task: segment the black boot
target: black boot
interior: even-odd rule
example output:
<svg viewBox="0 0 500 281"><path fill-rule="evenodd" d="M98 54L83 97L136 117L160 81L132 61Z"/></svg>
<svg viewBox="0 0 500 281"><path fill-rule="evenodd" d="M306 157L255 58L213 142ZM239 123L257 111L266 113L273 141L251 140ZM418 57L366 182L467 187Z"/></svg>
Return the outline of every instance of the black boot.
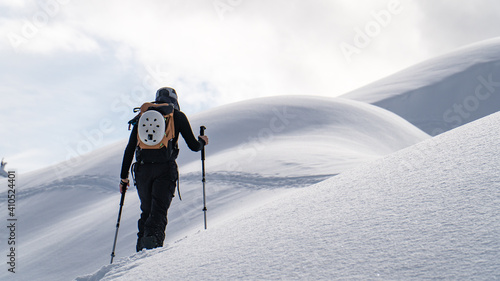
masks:
<svg viewBox="0 0 500 281"><path fill-rule="evenodd" d="M161 247L160 246L157 241L157 238L154 236L145 236L147 237L142 237L140 240L141 247L144 248L149 249L153 249L159 247Z"/></svg>
<svg viewBox="0 0 500 281"><path fill-rule="evenodd" d="M138 252L142 250L144 248L142 242L142 237L138 237L136 247L136 252Z"/></svg>

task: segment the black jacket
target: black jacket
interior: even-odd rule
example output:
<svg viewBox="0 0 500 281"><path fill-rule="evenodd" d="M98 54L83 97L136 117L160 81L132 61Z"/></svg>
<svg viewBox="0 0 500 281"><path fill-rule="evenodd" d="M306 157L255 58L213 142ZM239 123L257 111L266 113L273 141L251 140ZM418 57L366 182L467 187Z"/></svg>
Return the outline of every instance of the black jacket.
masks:
<svg viewBox="0 0 500 281"><path fill-rule="evenodd" d="M198 151L202 149L205 143L202 139L196 139L193 133L189 122L185 114L181 111L175 110L174 113L175 138L173 143L177 143L180 132L189 148L193 151ZM120 175L122 179L128 178L128 174L134 155L137 145L137 128L138 127L134 126L131 133L127 146L125 150L123 159L122 164L121 173Z"/></svg>

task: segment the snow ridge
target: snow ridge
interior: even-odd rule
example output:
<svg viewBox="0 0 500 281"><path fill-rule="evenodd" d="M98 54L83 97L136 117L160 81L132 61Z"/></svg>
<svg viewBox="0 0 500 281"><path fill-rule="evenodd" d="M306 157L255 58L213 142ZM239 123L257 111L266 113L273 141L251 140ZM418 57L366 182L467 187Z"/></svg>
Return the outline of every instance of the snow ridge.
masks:
<svg viewBox="0 0 500 281"><path fill-rule="evenodd" d="M360 99L380 97L381 106L391 105L394 112L362 102L339 98L284 96L252 100L216 108L190 118L194 132L201 124L206 126L211 142L207 149L209 231L202 231L199 154L190 153L182 141L180 159L182 202L175 200L169 211L166 247L134 254L139 203L132 187L127 194L116 252L116 264L107 267L114 232L119 199L114 176L118 177L125 140L70 161L19 177L19 217L24 219L19 234L19 280L65 280L100 269L93 274L82 276L78 280L162 280L166 278L183 280L216 279L421 279L425 278L499 280L499 203L498 140L499 113L477 119L499 109L496 88L498 60L498 39L472 46L393 76L360 91ZM476 118L475 122L432 138L400 116L427 130L460 126ZM485 99L474 94L479 84L491 94ZM455 104L467 110L468 115L457 113ZM5 185L0 185L0 195L5 193ZM0 279L11 277L0 271ZM6 203L2 201L0 207L6 209Z"/></svg>
<svg viewBox="0 0 500 281"><path fill-rule="evenodd" d="M401 116L430 135L436 135L491 114L500 110L500 54L498 50L500 46L500 38L487 40L463 47L455 51L421 63L344 95L342 97L370 103L384 108Z"/></svg>
<svg viewBox="0 0 500 281"><path fill-rule="evenodd" d="M207 149L207 203L210 229L251 210L256 210L276 197L316 183L366 161L375 159L430 137L395 114L375 106L351 100L316 97L287 96L251 100L214 109L190 118L193 131L205 124L211 141ZM19 232L19 241L23 241L19 249L19 273L15 276L21 280L66 280L95 270L108 262L114 235L120 195L117 191L117 182L126 141L122 141L78 158L19 177L19 217L23 218L23 228ZM175 199L170 209L166 243L170 245L187 236L193 235L203 228L200 159L199 153L191 153L181 140L181 153L178 161L180 168L182 201ZM134 255L139 209L139 201L132 186L126 196L116 251L118 259ZM0 195L5 193L5 185L0 185ZM11 277L0 271L0 279ZM5 202L0 202L0 208L6 208Z"/></svg>
<svg viewBox="0 0 500 281"><path fill-rule="evenodd" d="M500 227L498 203L500 199L500 172L497 168L500 163L500 157L490 157L499 153L500 141L495 131L500 125L500 112L462 127L346 172L308 188L291 191L260 207L212 228L192 235L163 249L139 253L112 266L106 266L93 275L81 277L77 280L120 280L161 280L167 277L176 280L277 279L340 280L346 279L395 280L447 279L460 280L492 280L500 278L500 242L498 238Z"/></svg>

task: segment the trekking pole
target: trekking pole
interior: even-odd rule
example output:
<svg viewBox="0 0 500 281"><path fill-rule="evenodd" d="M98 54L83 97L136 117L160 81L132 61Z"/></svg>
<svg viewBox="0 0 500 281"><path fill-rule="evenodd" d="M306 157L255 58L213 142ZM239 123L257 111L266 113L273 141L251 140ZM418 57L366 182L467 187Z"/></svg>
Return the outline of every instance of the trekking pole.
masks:
<svg viewBox="0 0 500 281"><path fill-rule="evenodd" d="M118 216L116 227L116 231L115 233L113 247L111 255L111 259L110 264L112 264L115 256L115 251L117 240L118 232L121 218L122 210L124 203L125 195L126 191L126 187L125 185L122 189L123 191L121 194L120 206Z"/></svg>
<svg viewBox="0 0 500 281"><path fill-rule="evenodd" d="M204 225L206 230L207 228L207 215L206 200L205 181L206 183L205 176L205 163L204 165L205 157L205 151L204 146L201 151L202 168L202 172L203 192L203 203L204 221ZM200 135L203 136L204 136L204 132L206 128L205 126L201 126L200 129Z"/></svg>

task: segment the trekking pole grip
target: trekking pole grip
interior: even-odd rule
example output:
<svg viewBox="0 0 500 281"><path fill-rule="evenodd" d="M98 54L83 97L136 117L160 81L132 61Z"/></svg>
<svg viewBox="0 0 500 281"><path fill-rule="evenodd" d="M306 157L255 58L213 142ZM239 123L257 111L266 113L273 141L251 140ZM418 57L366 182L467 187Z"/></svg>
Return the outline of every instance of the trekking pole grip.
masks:
<svg viewBox="0 0 500 281"><path fill-rule="evenodd" d="M204 136L205 135L205 131L206 127L204 126L200 126L200 136ZM205 153L204 146L201 151L201 156L202 158L200 159L205 160Z"/></svg>

